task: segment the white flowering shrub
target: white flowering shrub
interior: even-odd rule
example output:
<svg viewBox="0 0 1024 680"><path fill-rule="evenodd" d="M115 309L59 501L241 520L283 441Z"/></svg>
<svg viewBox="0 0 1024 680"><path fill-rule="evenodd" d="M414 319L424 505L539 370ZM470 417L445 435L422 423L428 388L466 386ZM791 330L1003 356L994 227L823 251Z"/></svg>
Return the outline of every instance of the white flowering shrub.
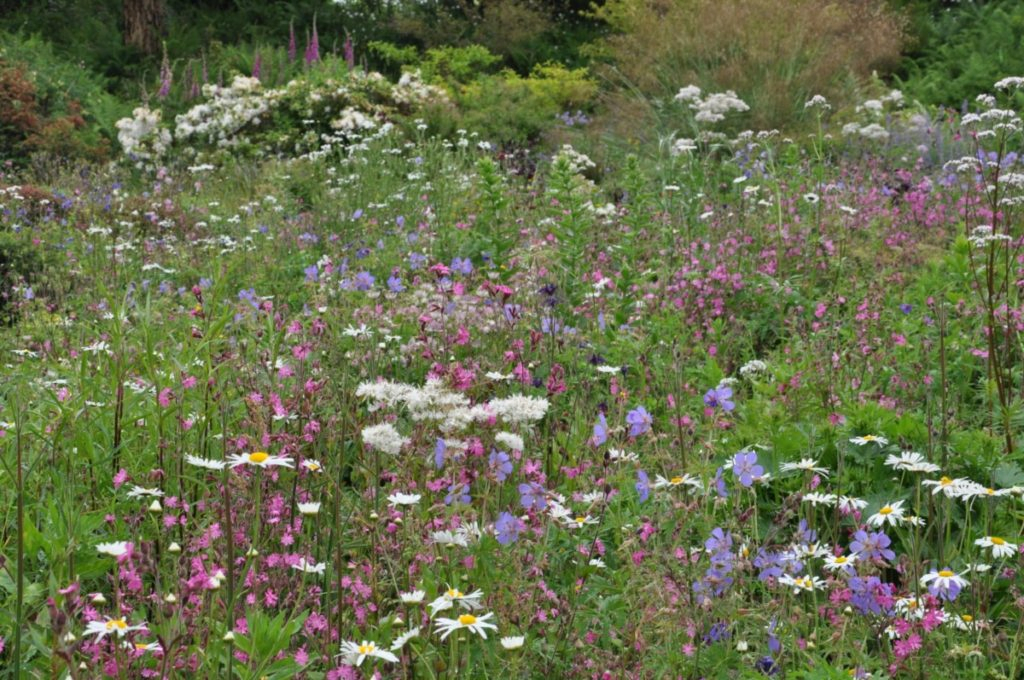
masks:
<svg viewBox="0 0 1024 680"><path fill-rule="evenodd" d="M160 126L162 114L161 110L153 110L143 105L134 109L132 116L120 119L116 124L118 140L126 157L140 168L149 166L158 162L165 154L172 142L171 131Z"/></svg>

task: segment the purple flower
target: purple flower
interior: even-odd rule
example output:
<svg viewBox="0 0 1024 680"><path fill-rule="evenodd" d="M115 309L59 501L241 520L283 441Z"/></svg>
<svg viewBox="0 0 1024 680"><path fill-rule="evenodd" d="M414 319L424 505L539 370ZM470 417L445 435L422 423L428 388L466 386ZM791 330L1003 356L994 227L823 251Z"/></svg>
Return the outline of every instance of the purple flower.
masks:
<svg viewBox="0 0 1024 680"><path fill-rule="evenodd" d="M710 553L728 552L733 544L731 534L718 527L713 530L711 536L705 542L705 548Z"/></svg>
<svg viewBox="0 0 1024 680"><path fill-rule="evenodd" d="M891 545L891 539L883 532L877 532L869 533L863 530L859 530L854 535L850 547L851 552L856 553L867 559L882 559L891 560L895 559L895 552L887 548Z"/></svg>
<svg viewBox="0 0 1024 680"><path fill-rule="evenodd" d="M469 484L464 484L454 483L448 487L448 493L444 499L445 505L450 505L453 503L470 504L471 499L469 492Z"/></svg>
<svg viewBox="0 0 1024 680"><path fill-rule="evenodd" d="M355 290L364 291L371 289L375 282L375 277L367 271L361 271L355 275Z"/></svg>
<svg viewBox="0 0 1024 680"><path fill-rule="evenodd" d="M437 469L441 469L444 465L446 450L446 441L442 438L438 438L436 441L434 455L434 464Z"/></svg>
<svg viewBox="0 0 1024 680"><path fill-rule="evenodd" d="M601 446L607 442L607 422L604 413L600 413L599 416L598 421L593 428L593 436L592 441L595 446Z"/></svg>
<svg viewBox="0 0 1024 680"><path fill-rule="evenodd" d="M417 270L426 265L427 257L422 253L410 253L408 258L410 270Z"/></svg>
<svg viewBox="0 0 1024 680"><path fill-rule="evenodd" d="M510 513L506 512L501 512L495 524L496 537L499 543L506 546L515 542L518 538L520 533L525 527L522 521Z"/></svg>
<svg viewBox="0 0 1024 680"><path fill-rule="evenodd" d="M884 583L876 576L860 577L854 576L849 581L849 586L851 593L850 603L863 615L888 613L891 608L893 587L889 584Z"/></svg>
<svg viewBox="0 0 1024 680"><path fill-rule="evenodd" d="M503 482L513 470L513 466L507 453L503 451L492 450L489 459L489 466L494 473L498 482Z"/></svg>
<svg viewBox="0 0 1024 680"><path fill-rule="evenodd" d="M314 264L304 269L305 277L306 282L314 283L318 281L318 268L316 264Z"/></svg>
<svg viewBox="0 0 1024 680"><path fill-rule="evenodd" d="M733 461L733 473L744 487L751 487L755 478L764 475L764 468L757 464L757 455L753 452L745 452L741 451L734 456Z"/></svg>
<svg viewBox="0 0 1024 680"><path fill-rule="evenodd" d="M724 474L723 476L724 468L722 467L718 467L715 477L713 481L717 495L722 498L727 498L729 495L724 480Z"/></svg>
<svg viewBox="0 0 1024 680"><path fill-rule="evenodd" d="M650 431L653 420L651 415L647 412L643 406L638 406L627 414L626 421L630 426L629 433L631 437L637 437Z"/></svg>
<svg viewBox="0 0 1024 680"><path fill-rule="evenodd" d="M713 408L719 407L726 412L731 412L736 407L732 400L733 394L731 387L725 386L720 386L706 391L703 399L706 406Z"/></svg>
<svg viewBox="0 0 1024 680"><path fill-rule="evenodd" d="M522 507L528 510L530 509L543 510L547 507L546 494L545 488L539 484L534 482L523 483L518 486L518 491L520 495L520 503Z"/></svg>
<svg viewBox="0 0 1024 680"><path fill-rule="evenodd" d="M388 287L391 292L399 293L404 291L405 287L403 284L401 278L396 274L394 274L387 279L387 283Z"/></svg>
<svg viewBox="0 0 1024 680"><path fill-rule="evenodd" d="M638 480L635 485L635 487L639 495L639 499L641 503L645 502L649 499L650 487L649 478L647 474L644 470L637 470L637 476Z"/></svg>
<svg viewBox="0 0 1024 680"><path fill-rule="evenodd" d="M473 270L473 266L470 258L459 258L457 257L452 260L450 267L451 271L467 275L471 274Z"/></svg>

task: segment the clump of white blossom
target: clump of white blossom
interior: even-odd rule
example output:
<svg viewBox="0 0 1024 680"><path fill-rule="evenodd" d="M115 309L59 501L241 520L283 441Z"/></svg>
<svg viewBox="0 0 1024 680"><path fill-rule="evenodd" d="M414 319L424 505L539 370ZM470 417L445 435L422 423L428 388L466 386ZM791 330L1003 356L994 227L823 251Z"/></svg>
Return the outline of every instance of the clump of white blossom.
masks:
<svg viewBox="0 0 1024 680"><path fill-rule="evenodd" d="M160 126L162 113L160 110L153 110L143 105L134 109L132 117L122 118L116 122L118 140L125 154L135 162L140 168L163 157L172 141L172 136L169 130Z"/></svg>

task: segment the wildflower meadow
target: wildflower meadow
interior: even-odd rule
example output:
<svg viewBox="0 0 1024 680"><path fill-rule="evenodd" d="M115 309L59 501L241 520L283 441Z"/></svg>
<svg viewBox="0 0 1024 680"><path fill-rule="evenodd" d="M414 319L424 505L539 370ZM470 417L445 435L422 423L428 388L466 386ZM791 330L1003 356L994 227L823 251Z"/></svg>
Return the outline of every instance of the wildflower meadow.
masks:
<svg viewBox="0 0 1024 680"><path fill-rule="evenodd" d="M591 111L567 109L550 118L560 135L552 145L512 147L479 130L450 124L467 94L416 68L392 76L363 66L351 41L329 55L314 27L306 42L292 30L288 51L264 52L250 71L186 83L165 56L159 85L117 119L110 159L43 170L8 162L0 176L0 266L3 370L0 390L0 678L279 678L455 678L1024 678L1024 160L1024 78L1005 76L959 110L930 108L877 81L847 106L812 91L801 97L799 131L745 129L757 104L734 91L679 80L658 107L666 128L648 145L586 135ZM569 71L516 76L534 94Z"/></svg>

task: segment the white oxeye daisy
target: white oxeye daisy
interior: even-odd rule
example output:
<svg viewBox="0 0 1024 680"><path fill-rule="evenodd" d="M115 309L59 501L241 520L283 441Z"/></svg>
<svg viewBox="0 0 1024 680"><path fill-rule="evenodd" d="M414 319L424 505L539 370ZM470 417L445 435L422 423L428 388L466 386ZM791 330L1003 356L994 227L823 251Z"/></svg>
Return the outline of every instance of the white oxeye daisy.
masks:
<svg viewBox="0 0 1024 680"><path fill-rule="evenodd" d="M958 629L964 631L973 632L985 627L987 622L976 619L972 616L968 614L954 614L946 620Z"/></svg>
<svg viewBox="0 0 1024 680"><path fill-rule="evenodd" d="M488 620L494 617L493 613L486 613L478 616L471 614L462 614L456 619L451 619L442 617L437 619L437 632L441 633L441 639L444 640L453 632L458 630L467 629L471 632L480 635L483 639L487 639L486 629L497 630L497 626Z"/></svg>
<svg viewBox="0 0 1024 680"><path fill-rule="evenodd" d="M804 458L797 462L789 462L783 463L780 467L780 472L800 471L816 473L826 477L830 474L827 468L817 467L817 461L810 458Z"/></svg>
<svg viewBox="0 0 1024 680"><path fill-rule="evenodd" d="M394 640L390 648L390 651L395 652L401 650L409 640L419 636L420 630L420 626L415 626L406 631Z"/></svg>
<svg viewBox="0 0 1024 680"><path fill-rule="evenodd" d="M702 489L702 484L701 480L688 474L674 476L669 479L657 474L655 483L651 486L656 489L665 488L671 488L683 486L690 487L690 491L698 491Z"/></svg>
<svg viewBox="0 0 1024 680"><path fill-rule="evenodd" d="M97 544L96 548L99 553L115 557L120 557L129 552L131 544L124 541L119 542L103 543Z"/></svg>
<svg viewBox="0 0 1024 680"><path fill-rule="evenodd" d="M300 514L310 516L318 514L322 503L316 502L309 502L307 503L298 503L297 506Z"/></svg>
<svg viewBox="0 0 1024 680"><path fill-rule="evenodd" d="M226 467L226 463L223 461L203 458L191 455L186 455L185 460L187 463L194 466L217 471L222 470Z"/></svg>
<svg viewBox="0 0 1024 680"><path fill-rule="evenodd" d="M928 462L923 455L917 452L909 451L903 451L898 455L890 455L885 459L884 464L897 470L916 472L933 473L937 472L941 469L938 465Z"/></svg>
<svg viewBox="0 0 1024 680"><path fill-rule="evenodd" d="M293 459L289 457L277 455L272 455L263 451L258 451L254 452L241 454L232 454L227 458L231 468L235 468L244 465L249 465L262 468L273 466L280 466L289 468L293 468Z"/></svg>
<svg viewBox="0 0 1024 680"><path fill-rule="evenodd" d="M847 573L853 573L854 569L854 564L858 558L855 553L850 555L829 555L824 562L824 568L832 572L839 571L843 571Z"/></svg>
<svg viewBox="0 0 1024 680"><path fill-rule="evenodd" d="M902 522L905 512L903 508L904 501L896 501L882 506L877 513L870 516L867 521L868 524L875 527L880 527L888 524L893 526L897 526Z"/></svg>
<svg viewBox="0 0 1024 680"><path fill-rule="evenodd" d="M107 617L105 621L92 621L87 624L85 635L96 635L98 640L102 639L106 636L112 634L122 637L129 632L142 630L146 630L147 627L145 623L133 626L129 625L123 617L114 619Z"/></svg>
<svg viewBox="0 0 1024 680"><path fill-rule="evenodd" d="M395 664L399 661L398 657L388 651L377 647L376 643L364 640L361 644L351 641L346 641L341 644L341 651L344 656L344 662L348 665L360 666L369 657L378 658Z"/></svg>
<svg viewBox="0 0 1024 680"><path fill-rule="evenodd" d="M422 497L420 494L408 494L396 492L388 496L387 499L390 505L394 507L399 506L410 506L419 503Z"/></svg>
<svg viewBox="0 0 1024 680"><path fill-rule="evenodd" d="M306 470L313 473L318 473L323 471L322 465L319 461L311 459L306 459L301 462L301 467Z"/></svg>
<svg viewBox="0 0 1024 680"><path fill-rule="evenodd" d="M817 577L808 576L800 577L793 577L787 574L783 574L778 580L779 583L788 587L792 587L794 593L809 592L822 588L824 585L824 581Z"/></svg>
<svg viewBox="0 0 1024 680"><path fill-rule="evenodd" d="M851 438L849 441L855 445L862 446L873 443L883 447L888 445L888 440L881 436L870 434Z"/></svg>
<svg viewBox="0 0 1024 680"><path fill-rule="evenodd" d="M837 496L834 494L827 494L812 492L803 495L802 499L804 502L808 502L815 506L819 505L823 505L831 507L835 505L837 501Z"/></svg>
<svg viewBox="0 0 1024 680"><path fill-rule="evenodd" d="M996 536L986 536L975 541L975 544L984 548L990 548L994 557L998 558L1003 557L1010 557L1017 554L1018 546L1008 542L1003 538Z"/></svg>
<svg viewBox="0 0 1024 680"><path fill-rule="evenodd" d="M439 612L452 608L455 603L458 603L461 608L473 610L482 608L480 601L483 593L480 589L467 594L455 588L450 587L442 595L429 604L431 611L431 616L435 615Z"/></svg>
<svg viewBox="0 0 1024 680"><path fill-rule="evenodd" d="M127 494L127 498L138 498L147 496L160 498L164 496L164 492L157 488L144 488L137 485L134 485L131 490Z"/></svg>
<svg viewBox="0 0 1024 680"><path fill-rule="evenodd" d="M581 529L585 526L599 524L598 520L588 515L579 515L572 517L568 517L564 520L567 527L573 529Z"/></svg>
<svg viewBox="0 0 1024 680"><path fill-rule="evenodd" d="M400 599L403 604L418 604L422 602L426 593L422 590L414 590L410 592L404 592L399 594Z"/></svg>
<svg viewBox="0 0 1024 680"><path fill-rule="evenodd" d="M839 496L837 506L842 512L848 513L852 513L856 511L862 510L868 506L868 502L865 500L853 497L843 496Z"/></svg>
<svg viewBox="0 0 1024 680"><path fill-rule="evenodd" d="M928 486L933 486L932 494L935 495L941 492L946 496L952 498L958 498L962 493L968 480L961 478L951 478L944 476L937 480L924 480L921 485Z"/></svg>
<svg viewBox="0 0 1024 680"><path fill-rule="evenodd" d="M500 638L500 643L503 649L512 650L521 648L524 644L525 640L525 636L511 636Z"/></svg>
<svg viewBox="0 0 1024 680"><path fill-rule="evenodd" d="M315 563L307 562L306 558L301 558L298 563L291 565L291 568L306 573L310 573L322 575L326 569L326 563Z"/></svg>
<svg viewBox="0 0 1024 680"><path fill-rule="evenodd" d="M160 651L162 648L159 642L152 642L150 643L128 643L125 645L126 649L132 650L139 652Z"/></svg>
<svg viewBox="0 0 1024 680"><path fill-rule="evenodd" d="M957 591L965 586L969 585L969 581L949 569L938 570L931 572L923 576L920 580L921 585L925 587L934 584L935 590L942 592L948 592L951 587L955 587Z"/></svg>

